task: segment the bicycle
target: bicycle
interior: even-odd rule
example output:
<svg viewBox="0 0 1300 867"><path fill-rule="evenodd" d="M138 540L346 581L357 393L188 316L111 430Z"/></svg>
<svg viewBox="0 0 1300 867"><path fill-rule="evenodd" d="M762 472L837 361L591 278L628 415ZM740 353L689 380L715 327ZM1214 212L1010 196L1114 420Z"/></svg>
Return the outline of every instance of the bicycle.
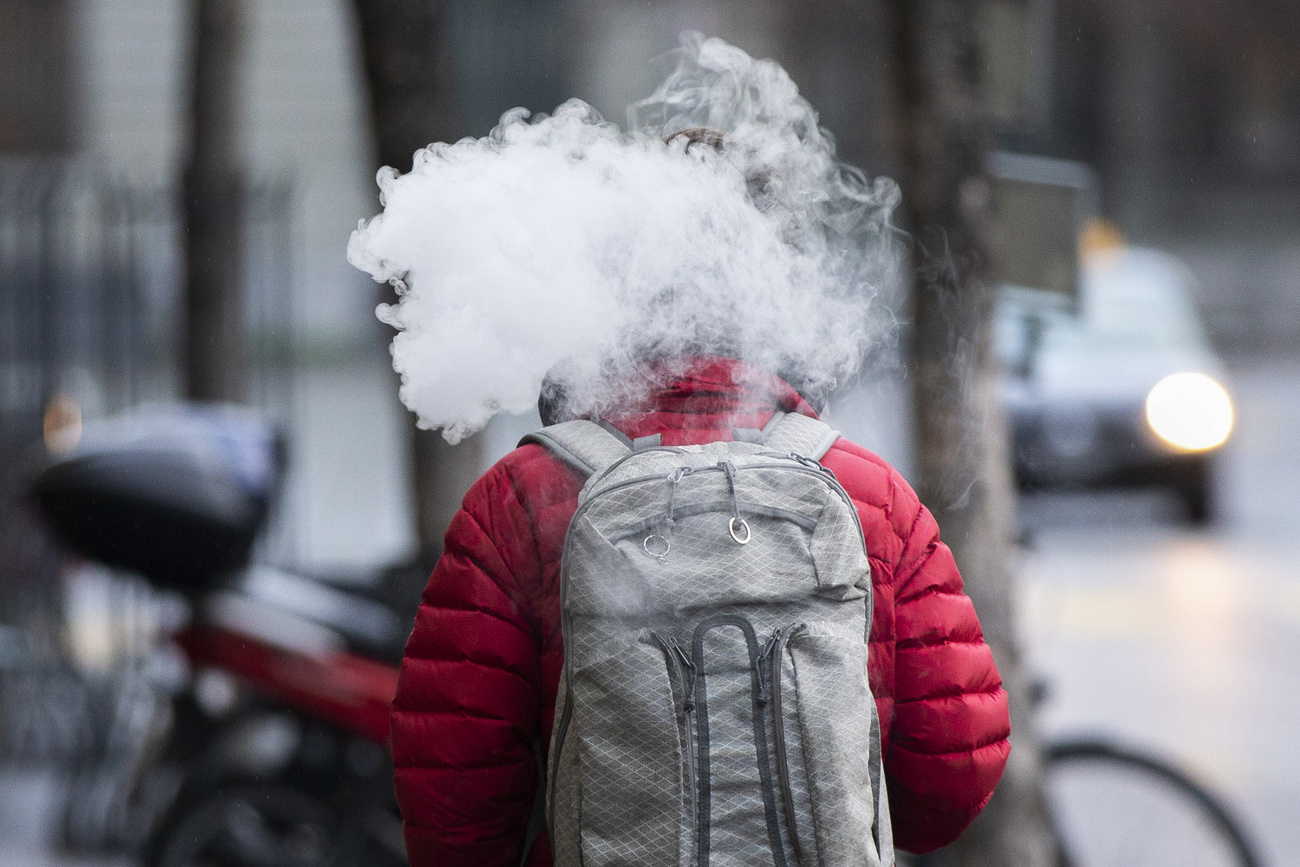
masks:
<svg viewBox="0 0 1300 867"><path fill-rule="evenodd" d="M1222 799L1184 771L1160 757L1101 738L1079 738L1048 743L1043 752L1048 802L1062 850L1061 867L1095 867L1152 865L1261 867L1263 861L1240 823Z"/></svg>
<svg viewBox="0 0 1300 867"><path fill-rule="evenodd" d="M1057 867L1261 867L1264 862L1237 818L1220 797L1166 759L1103 737L1077 737L1049 742L1043 747L1042 763L1049 814L1059 843ZM949 863L943 850L920 857L899 852L898 867L944 867Z"/></svg>

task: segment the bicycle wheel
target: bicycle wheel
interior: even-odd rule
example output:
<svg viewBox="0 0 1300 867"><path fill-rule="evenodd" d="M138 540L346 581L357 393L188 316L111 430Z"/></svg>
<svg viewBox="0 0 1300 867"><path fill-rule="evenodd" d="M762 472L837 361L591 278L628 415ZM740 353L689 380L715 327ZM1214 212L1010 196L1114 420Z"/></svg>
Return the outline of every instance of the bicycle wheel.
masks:
<svg viewBox="0 0 1300 867"><path fill-rule="evenodd" d="M1182 772L1159 759L1103 741L1080 740L1053 744L1045 752L1049 804L1064 850L1063 867L1175 867L1260 867L1260 861L1239 826L1220 800Z"/></svg>

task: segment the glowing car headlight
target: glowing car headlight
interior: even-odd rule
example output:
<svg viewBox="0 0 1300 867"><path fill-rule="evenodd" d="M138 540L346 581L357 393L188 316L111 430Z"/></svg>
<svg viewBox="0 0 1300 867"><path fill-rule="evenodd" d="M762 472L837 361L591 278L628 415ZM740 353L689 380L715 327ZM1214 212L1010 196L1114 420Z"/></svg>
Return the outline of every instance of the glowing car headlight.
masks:
<svg viewBox="0 0 1300 867"><path fill-rule="evenodd" d="M1184 372L1168 376L1158 382L1148 394L1145 406L1148 424L1160 438L1177 449L1188 451L1202 451L1218 447L1226 441L1233 427L1234 416L1231 401L1225 389L1213 379L1201 373Z"/></svg>

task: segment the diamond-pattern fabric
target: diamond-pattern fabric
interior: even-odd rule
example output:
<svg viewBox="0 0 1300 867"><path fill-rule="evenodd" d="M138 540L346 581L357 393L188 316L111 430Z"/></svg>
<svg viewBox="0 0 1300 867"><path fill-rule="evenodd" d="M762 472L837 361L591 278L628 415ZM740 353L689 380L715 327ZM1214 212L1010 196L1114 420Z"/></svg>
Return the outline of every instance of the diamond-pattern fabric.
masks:
<svg viewBox="0 0 1300 867"><path fill-rule="evenodd" d="M784 738L789 761L788 770L791 800L795 807L795 828L791 832L787 818L786 835L797 834L801 852L813 853L817 851L814 827L811 817L810 794L805 761L803 761L803 739L798 717L800 705L798 692L792 689L795 675L793 659L787 647L782 649L779 665L778 675L781 679L781 702L773 704L773 715L780 713L782 717ZM793 845L788 850L793 857ZM796 864L792 856L789 863Z"/></svg>
<svg viewBox="0 0 1300 867"><path fill-rule="evenodd" d="M871 784L871 736L870 693L866 676L866 646L853 631L832 627L825 623L809 623L793 632L786 647L793 662L801 748L799 758L809 785L812 822L821 864L832 867L878 863L873 837L875 806Z"/></svg>
<svg viewBox="0 0 1300 867"><path fill-rule="evenodd" d="M557 777L551 818L559 865L697 865L700 840L708 840L707 867L785 867L793 850L782 792L790 785L796 826L822 867L874 867L882 863L872 842L875 796L870 775L861 772L875 754L870 748L872 698L866 679L867 636L870 620L870 570L856 513L835 479L812 463L777 454L765 444L727 443L613 455L608 433L590 424L570 423L542 437L598 468L582 491L566 544L561 579L570 710L557 725L550 758ZM755 730L754 672L767 670L759 659L781 632L787 630L791 675L784 687L790 708L790 780L776 774L773 711L760 706L761 733ZM669 681L679 662L669 658L672 643L694 659L696 712L686 710L684 686ZM709 785L708 812L695 817L688 806L699 801L682 769L706 737L697 785ZM799 415L798 431L786 436L786 450L826 438L827 426ZM758 636L753 648L737 625L700 626L707 619L725 613L744 620ZM814 642L813 635L837 635L841 642L827 649ZM732 518L745 520L749 537L732 533ZM772 803L763 798L763 775L772 791ZM774 846L768 823L780 829ZM760 686L765 704L771 681Z"/></svg>
<svg viewBox="0 0 1300 867"><path fill-rule="evenodd" d="M821 458L821 454L813 454L813 449L819 444L824 442L828 447L833 439L826 438L829 431L826 425L812 418L798 414L788 414L765 436L764 448L772 451L791 452Z"/></svg>
<svg viewBox="0 0 1300 867"><path fill-rule="evenodd" d="M709 741L710 815L710 867L771 867L774 863L766 828L752 718L752 676L746 642L737 627L722 627L707 633L704 642Z"/></svg>
<svg viewBox="0 0 1300 867"><path fill-rule="evenodd" d="M581 697L583 734L577 739L582 791L581 849L586 867L634 864L678 864L682 816L682 756L670 684L661 650L638 640L600 661L575 672L574 693Z"/></svg>

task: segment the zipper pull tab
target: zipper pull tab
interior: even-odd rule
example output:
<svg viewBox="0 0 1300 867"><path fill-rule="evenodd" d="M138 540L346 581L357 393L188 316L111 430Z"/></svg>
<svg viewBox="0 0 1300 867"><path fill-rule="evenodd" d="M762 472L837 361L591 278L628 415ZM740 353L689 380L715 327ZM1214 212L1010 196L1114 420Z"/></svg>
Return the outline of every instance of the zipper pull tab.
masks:
<svg viewBox="0 0 1300 867"><path fill-rule="evenodd" d="M669 530L674 525L676 520L675 507L678 485L683 478L693 472L692 468L688 466L680 466L671 472L666 478L668 486L667 508L665 517Z"/></svg>
<svg viewBox="0 0 1300 867"><path fill-rule="evenodd" d="M694 666L693 662L675 639L669 638L671 648L678 657L685 668L694 671Z"/></svg>
<svg viewBox="0 0 1300 867"><path fill-rule="evenodd" d="M667 640L672 651L679 659L683 676L683 709L687 714L692 713L694 706L695 665L674 638L668 638Z"/></svg>
<svg viewBox="0 0 1300 867"><path fill-rule="evenodd" d="M819 462L815 460L794 452L789 452L787 457L806 467L820 471L825 471L825 467Z"/></svg>
<svg viewBox="0 0 1300 867"><path fill-rule="evenodd" d="M816 470L826 475L832 479L838 481L833 471L818 461L793 452L784 455L788 458L795 461L808 468Z"/></svg>
<svg viewBox="0 0 1300 867"><path fill-rule="evenodd" d="M758 658L759 690L758 702L759 706L766 706L771 698L772 667L774 652L784 629L778 628L773 633L764 646Z"/></svg>
<svg viewBox="0 0 1300 867"><path fill-rule="evenodd" d="M716 466L724 471L727 478L730 492L731 516L728 525L729 532L734 541L740 545L746 545L751 541L752 533L749 524L740 514L738 497L736 489L736 467L730 461L724 460L718 462Z"/></svg>
<svg viewBox="0 0 1300 867"><path fill-rule="evenodd" d="M764 646L762 653L763 658L770 657L773 653L784 631L784 627L775 630Z"/></svg>

